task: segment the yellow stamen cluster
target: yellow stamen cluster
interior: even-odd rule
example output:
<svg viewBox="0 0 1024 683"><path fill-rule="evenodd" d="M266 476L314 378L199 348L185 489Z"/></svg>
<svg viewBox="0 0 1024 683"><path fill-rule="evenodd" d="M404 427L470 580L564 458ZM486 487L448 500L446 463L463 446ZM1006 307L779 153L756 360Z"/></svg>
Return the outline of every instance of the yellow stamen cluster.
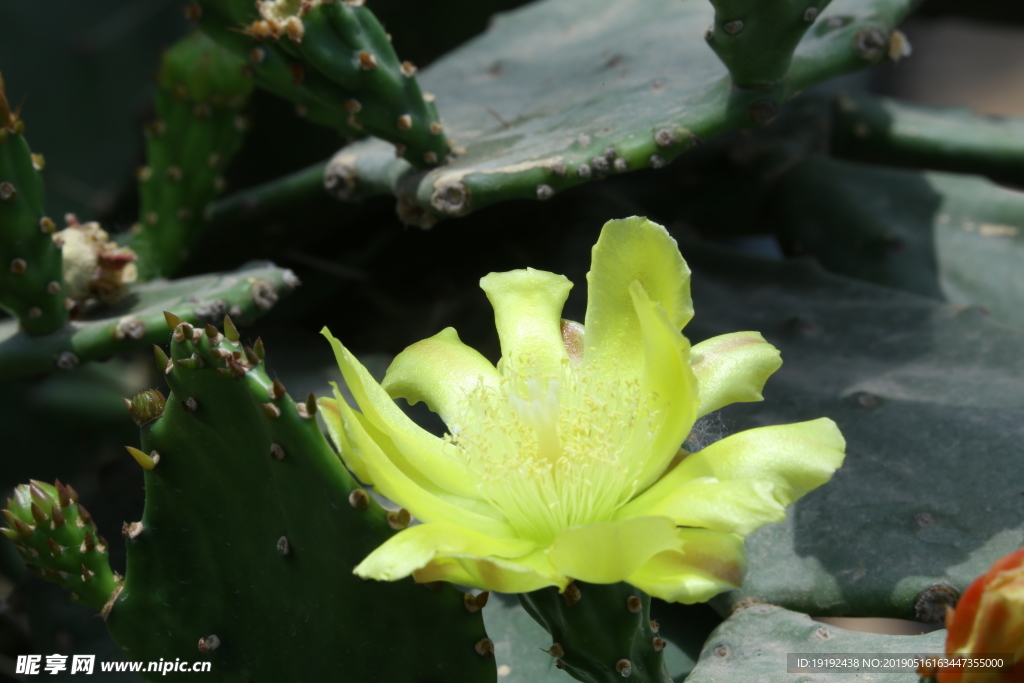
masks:
<svg viewBox="0 0 1024 683"><path fill-rule="evenodd" d="M498 389L480 384L468 394L465 415L469 426L450 425L450 435L446 437L453 456L461 459L477 476L482 497L502 512L521 536L548 544L563 528L610 520L615 510L631 498L640 482L635 478L643 464L635 461L648 455L644 449L630 446L649 442L661 423L656 396L644 396L639 381L597 379L602 373L582 370L567 364L560 379L530 372L529 362L504 366L504 377Z"/></svg>

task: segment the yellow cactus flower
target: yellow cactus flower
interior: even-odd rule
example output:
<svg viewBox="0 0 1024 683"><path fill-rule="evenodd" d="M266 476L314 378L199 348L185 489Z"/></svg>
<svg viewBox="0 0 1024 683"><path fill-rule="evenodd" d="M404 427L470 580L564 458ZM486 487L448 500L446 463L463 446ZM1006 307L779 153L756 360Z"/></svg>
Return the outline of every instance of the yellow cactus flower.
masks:
<svg viewBox="0 0 1024 683"><path fill-rule="evenodd" d="M402 351L394 360L381 384L324 328L360 412L349 407L338 393L320 403L331 436L353 474L424 522L395 534L354 569L358 576L382 580L444 581L501 592L526 592L553 585L563 591L572 579L593 583L628 582L664 600L693 603L740 585L745 569L743 537L764 524L783 520L786 505L828 480L843 461L844 440L831 419L759 428L734 434L690 455L680 448L698 418L731 402L760 400L764 382L781 364L778 351L754 331L722 335L691 347L680 331L692 316L688 267L665 228L637 217L606 223L593 252L584 325L560 319L571 284L564 276L530 269L488 274L480 283L493 307L502 355L496 367L461 340L451 327ZM439 439L416 426L394 402L396 398L425 403L447 424L447 436Z"/></svg>

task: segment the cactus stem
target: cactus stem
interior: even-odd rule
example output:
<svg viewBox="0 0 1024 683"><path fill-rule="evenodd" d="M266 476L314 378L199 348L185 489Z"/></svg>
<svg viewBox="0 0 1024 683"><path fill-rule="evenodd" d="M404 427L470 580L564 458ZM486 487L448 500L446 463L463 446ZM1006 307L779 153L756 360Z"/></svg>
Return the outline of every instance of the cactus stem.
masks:
<svg viewBox="0 0 1024 683"><path fill-rule="evenodd" d="M239 333L233 322L229 316L225 316L223 324L224 334L230 342L238 342L240 338Z"/></svg>
<svg viewBox="0 0 1024 683"><path fill-rule="evenodd" d="M124 447L132 457L146 470L153 470L159 461L159 456L156 451L153 451L152 455L148 455L142 451L136 448L129 446Z"/></svg>

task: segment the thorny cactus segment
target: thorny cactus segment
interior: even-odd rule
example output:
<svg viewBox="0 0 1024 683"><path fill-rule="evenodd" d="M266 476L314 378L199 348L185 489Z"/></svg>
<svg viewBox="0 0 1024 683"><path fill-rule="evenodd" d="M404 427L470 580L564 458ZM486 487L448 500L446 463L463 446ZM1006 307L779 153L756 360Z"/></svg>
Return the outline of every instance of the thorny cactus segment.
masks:
<svg viewBox="0 0 1024 683"><path fill-rule="evenodd" d="M650 617L650 596L627 584L596 585L574 582L561 596L556 589L550 588L519 595L519 600L527 612L551 634L552 644L541 648L556 660L555 665L577 680L593 683L613 683L627 677L638 683L663 683L671 679L665 666L663 653L666 643L659 636L657 622Z"/></svg>
<svg viewBox="0 0 1024 683"><path fill-rule="evenodd" d="M788 72L795 51L802 38L831 0L799 0L795 2L765 2L761 0L710 0L715 9L714 23L706 35L706 41L728 68L734 85L738 88L772 90L780 86Z"/></svg>
<svg viewBox="0 0 1024 683"><path fill-rule="evenodd" d="M48 579L70 590L72 599L98 610L103 609L110 599L120 589L122 578L110 568L107 541L99 533L88 512L79 502L78 495L72 487L63 485L59 480L53 485L34 480L15 488L13 498L9 498L3 513L10 527L0 530L13 543L31 571L37 576Z"/></svg>
<svg viewBox="0 0 1024 683"><path fill-rule="evenodd" d="M59 331L42 337L30 338L18 333L17 326L10 321L0 321L0 377L23 375L73 369L83 362L106 358L131 349L143 348L165 339L170 330L163 311L170 311L178 318L197 325L218 321L227 313L246 323L269 311L277 301L300 284L293 272L264 263L256 263L237 271L193 277L170 282L159 281L133 286L129 306L122 304L113 311L104 306L86 307L79 318Z"/></svg>
<svg viewBox="0 0 1024 683"><path fill-rule="evenodd" d="M133 406L160 404L160 415L141 426L141 447L127 449L144 470L146 501L142 520L126 523L127 569L123 589L111 607L107 626L130 660L210 659L223 680L311 681L336 679L342 666L346 679L475 683L495 680L495 663L475 650L485 636L481 613L466 610L463 593L449 586L435 592L408 582L403 586L368 584L344 571L393 534L387 515L346 471L321 432L313 395L294 401L266 365L269 355L261 340L249 341L228 316L221 327L192 325L167 316L173 325L169 346L155 349L157 364L171 388L163 403L160 396L132 400ZM353 652L343 662L324 653Z"/></svg>
<svg viewBox="0 0 1024 683"><path fill-rule="evenodd" d="M395 144L396 154L418 168L435 166L445 161L450 151L448 140L431 96L422 93L415 76L417 69L412 63L399 60L385 31L371 11L360 2L336 2L278 0L255 3L260 17L244 27L254 41L249 47L259 61L268 50L278 52L290 65L293 80L302 83L311 73L321 78L310 83L314 97L329 103L337 113L335 125L374 136Z"/></svg>
<svg viewBox="0 0 1024 683"><path fill-rule="evenodd" d="M146 127L146 164L138 173L141 203L139 221L133 228L135 235L132 244L140 256L139 266L143 279L172 275L201 234L205 223L204 212L207 204L224 189L223 173L241 146L247 124L241 112L252 89L252 80L243 73L245 62L201 33L197 32L176 43L162 58L155 101L156 119Z"/></svg>
<svg viewBox="0 0 1024 683"><path fill-rule="evenodd" d="M759 401L765 381L781 364L776 350L753 331L721 335L692 347L680 331L693 316L687 266L667 230L640 217L607 222L593 251L585 324L562 322L559 316L572 284L563 276L530 269L486 275L480 282L493 307L503 356L496 366L462 342L451 327L399 353L381 384L325 329L346 381L362 412L356 412L339 396L321 400L328 429L348 467L362 480L424 522L398 533L354 569L361 577L392 581L411 575L421 582L442 580L498 592L527 592L552 585L566 591L571 579L603 584L624 581L667 601L700 602L740 585L746 567L742 538L762 525L783 520L786 506L829 480L843 460L844 439L831 419L759 428L734 434L693 454L680 450L696 419L729 403ZM393 402L398 398L425 403L445 421L449 433L441 440L418 428Z"/></svg>
<svg viewBox="0 0 1024 683"><path fill-rule="evenodd" d="M3 79L0 75L0 307L14 315L27 333L34 335L48 334L62 326L68 317L63 289L61 252L50 239L56 224L44 214L44 187L41 175L43 156L32 153L24 137L25 124L20 118L20 107L13 111L6 97Z"/></svg>
<svg viewBox="0 0 1024 683"><path fill-rule="evenodd" d="M446 134L457 142L453 161L424 173L393 155L392 147L377 140L361 140L341 149L328 166L323 180L330 193L345 201L381 194L395 194L398 214L405 223L429 228L443 218L464 216L496 202L518 199L547 200L577 185L640 169L659 169L697 143L730 130L761 125L778 113L781 101L837 75L871 66L886 55L869 47L888 38L916 0L833 0L796 47L787 80L773 91L735 87L725 65L699 38L713 20L713 7L703 1L655 0L626 4L612 0L546 0L497 16L484 34L422 70L419 79L425 90L435 93L443 109ZM767 7L805 5L807 1L756 3ZM586 17L586 30L580 30L580 17Z"/></svg>

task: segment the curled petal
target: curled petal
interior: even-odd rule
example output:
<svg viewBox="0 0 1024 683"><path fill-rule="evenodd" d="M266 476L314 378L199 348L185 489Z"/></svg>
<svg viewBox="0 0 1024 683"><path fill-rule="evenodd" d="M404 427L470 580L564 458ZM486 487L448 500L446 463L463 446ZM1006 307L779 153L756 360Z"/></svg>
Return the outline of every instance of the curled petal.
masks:
<svg viewBox="0 0 1024 683"><path fill-rule="evenodd" d="M602 522L566 529L559 533L547 552L548 558L559 574L592 583L614 583L624 580L636 571L653 556L666 550L678 548L679 542L676 525L667 517L640 517L614 522Z"/></svg>
<svg viewBox="0 0 1024 683"><path fill-rule="evenodd" d="M699 388L700 404L697 413L698 418L731 403L763 400L762 392L765 382L782 364L779 351L756 332L739 332L718 336L695 345L690 352L690 360Z"/></svg>
<svg viewBox="0 0 1024 683"><path fill-rule="evenodd" d="M395 447L390 455L397 460L403 461L407 468L414 468L438 486L454 494L467 498L479 497L476 481L464 464L445 455L442 450L443 442L418 426L402 411L388 394L373 378L366 369L325 327L321 332L330 342L346 383L366 419L378 430L387 435Z"/></svg>
<svg viewBox="0 0 1024 683"><path fill-rule="evenodd" d="M680 602L688 604L703 602L722 592L740 587L746 567L742 538L735 535L702 529L678 529L679 545L677 549L664 551L652 557L625 581L652 595L670 602Z"/></svg>
<svg viewBox="0 0 1024 683"><path fill-rule="evenodd" d="M493 365L481 354L461 341L453 328L446 328L436 335L411 345L396 356L389 367L381 385L392 398L405 398L411 405L423 401L449 425L462 422L466 395L480 383L496 389L499 385L500 377Z"/></svg>
<svg viewBox="0 0 1024 683"><path fill-rule="evenodd" d="M536 550L530 554L513 559L505 559L497 557L483 557L449 554L440 554L421 569L415 571L413 575L417 582L446 581L460 585L506 593L525 593L549 586L556 586L563 591L569 580L554 571L543 550Z"/></svg>
<svg viewBox="0 0 1024 683"><path fill-rule="evenodd" d="M642 406L630 450L643 456L638 464L638 491L647 488L663 471L678 451L695 421L698 402L696 379L688 362L689 343L669 318L663 307L652 299L637 280L629 286L635 313L641 332L641 345L644 361L641 396L655 396L654 409L659 412L654 434L649 434L645 420L651 405Z"/></svg>
<svg viewBox="0 0 1024 683"><path fill-rule="evenodd" d="M499 538L514 538L516 534L510 525L500 519L481 513L477 501L462 499L452 494L442 492L423 481L416 481L398 467L383 451L377 440L381 438L380 434L371 436L366 429L373 427L362 421L361 415L350 408L336 391L335 405L342 419L343 426L351 451L346 460L358 461L358 466L353 471L364 470L377 491L388 498L398 502L416 518L428 522L446 523L465 527L469 530Z"/></svg>
<svg viewBox="0 0 1024 683"><path fill-rule="evenodd" d="M630 379L639 377L643 371L643 346L641 329L630 293L631 284L637 280L652 300L661 304L672 327L679 332L694 314L689 290L690 272L675 242L664 228L644 218L632 217L606 223L592 252L592 264L588 275L588 301L585 320L586 336L585 365L598 364L603 371L615 376Z"/></svg>
<svg viewBox="0 0 1024 683"><path fill-rule="evenodd" d="M336 399L320 398L317 402L329 435L344 463L360 482L365 485L374 485L369 471L350 442L346 433L342 416L338 405L339 401L344 402L340 397Z"/></svg>
<svg viewBox="0 0 1024 683"><path fill-rule="evenodd" d="M504 362L510 360L516 363L525 360L534 364L534 374L560 377L562 361L568 357L561 335L561 312L573 284L564 276L529 268L501 273L491 273L481 279L480 284L492 305Z"/></svg>
<svg viewBox="0 0 1024 683"><path fill-rule="evenodd" d="M722 481L745 480L770 484L772 494L779 505L787 506L811 490L827 482L843 462L845 442L833 420L822 418L814 421L752 429L731 435L684 459L647 490L618 511L617 518L650 514L661 505L678 505L685 511L684 503L675 503L669 500L680 487L701 477ZM755 525L763 509L752 508L746 525ZM743 529L743 519L735 518L733 522Z"/></svg>
<svg viewBox="0 0 1024 683"><path fill-rule="evenodd" d="M454 524L446 523L428 523L410 527L393 536L375 550L355 568L354 573L362 577L388 581L400 579L426 567L437 559L455 555L465 557L515 559L529 554L536 547L532 541L516 538L501 539Z"/></svg>

